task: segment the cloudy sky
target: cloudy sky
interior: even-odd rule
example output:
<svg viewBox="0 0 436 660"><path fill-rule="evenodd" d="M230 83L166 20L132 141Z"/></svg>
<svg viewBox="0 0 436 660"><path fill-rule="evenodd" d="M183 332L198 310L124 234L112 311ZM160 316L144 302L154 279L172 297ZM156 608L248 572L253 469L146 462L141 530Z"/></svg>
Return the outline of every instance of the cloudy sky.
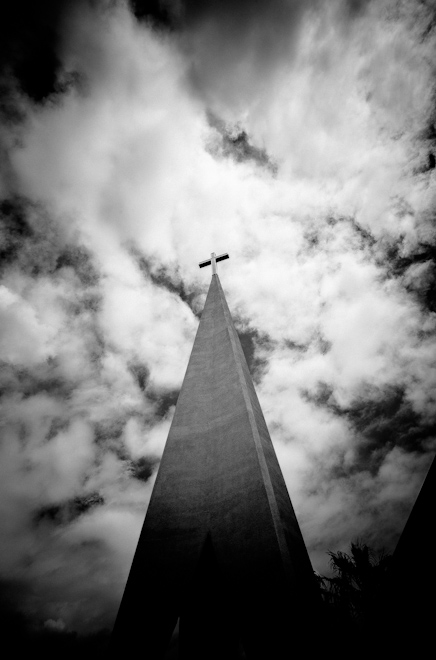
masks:
<svg viewBox="0 0 436 660"><path fill-rule="evenodd" d="M152 1L96 0L14 2L8 20L1 15L0 314L1 323L0 570L5 606L36 628L92 633L112 626L138 538L210 280L210 270L197 267L213 251L231 255L218 269L315 570L328 570L328 550L346 549L357 537L377 548L393 549L435 452L436 382L435 80L436 18L431 0L156 0Z"/></svg>

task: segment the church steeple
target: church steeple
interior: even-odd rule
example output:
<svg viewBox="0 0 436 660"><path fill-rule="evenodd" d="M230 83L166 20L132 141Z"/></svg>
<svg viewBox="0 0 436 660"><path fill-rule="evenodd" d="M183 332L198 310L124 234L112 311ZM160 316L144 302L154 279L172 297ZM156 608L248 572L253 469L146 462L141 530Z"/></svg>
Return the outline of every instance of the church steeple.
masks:
<svg viewBox="0 0 436 660"><path fill-rule="evenodd" d="M212 279L173 420L113 633L113 644L126 651L142 645L146 659L161 658L176 623L180 617L180 658L237 658L241 643L247 658L277 658L295 646L295 640L312 623L317 601L312 568L253 384L239 339L217 274Z"/></svg>

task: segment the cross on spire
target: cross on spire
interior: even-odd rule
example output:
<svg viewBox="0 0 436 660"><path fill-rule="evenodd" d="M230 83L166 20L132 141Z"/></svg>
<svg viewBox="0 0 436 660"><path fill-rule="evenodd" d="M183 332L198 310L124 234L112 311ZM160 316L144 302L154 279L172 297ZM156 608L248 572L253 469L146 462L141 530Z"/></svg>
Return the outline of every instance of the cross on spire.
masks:
<svg viewBox="0 0 436 660"><path fill-rule="evenodd" d="M203 261L199 263L199 267L202 268L209 265L212 265L212 272L213 276L217 272L216 267L216 263L223 260L228 259L229 257L228 253L224 253L220 255L217 257L215 253L211 253L211 255L210 259Z"/></svg>

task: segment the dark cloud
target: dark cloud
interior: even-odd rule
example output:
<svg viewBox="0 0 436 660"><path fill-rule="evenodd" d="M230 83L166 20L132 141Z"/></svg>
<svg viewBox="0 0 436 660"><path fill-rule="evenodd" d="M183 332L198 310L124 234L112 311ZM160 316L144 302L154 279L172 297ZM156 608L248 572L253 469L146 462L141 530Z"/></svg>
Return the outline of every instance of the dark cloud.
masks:
<svg viewBox="0 0 436 660"><path fill-rule="evenodd" d="M95 440L99 445L103 445L106 449L111 448L116 450L123 457L125 457L125 451L123 446L119 439L122 433L126 420L124 416L114 416L116 417L101 419L94 424L94 432Z"/></svg>
<svg viewBox="0 0 436 660"><path fill-rule="evenodd" d="M191 63L190 78L193 87L201 96L205 97L212 108L237 108L248 100L252 100L265 93L264 85L274 73L274 69L278 64L287 63L292 59L303 19L324 5L320 0L208 0L183 0L177 1L163 0L159 5L159 12L165 11L164 23L173 27L180 35L183 48ZM370 0L340 0L336 3L337 19L345 25L363 15Z"/></svg>
<svg viewBox="0 0 436 660"><path fill-rule="evenodd" d="M19 197L13 197L13 198L2 200L0 204L0 263L3 270L8 263L15 261L18 257L19 253L23 251L24 244L34 239L34 230L29 221L28 213L28 209L33 206L29 201Z"/></svg>
<svg viewBox="0 0 436 660"><path fill-rule="evenodd" d="M47 434L46 439L48 441L54 438L59 432L63 432L67 430L69 425L69 421L61 417L55 417L51 419L49 430Z"/></svg>
<svg viewBox="0 0 436 660"><path fill-rule="evenodd" d="M436 165L436 159L434 153L430 152L428 155L428 166L427 168L428 170L435 169Z"/></svg>
<svg viewBox="0 0 436 660"><path fill-rule="evenodd" d="M141 457L136 461L132 461L130 469L131 473L134 478L145 482L149 480L155 470L158 463L159 463L159 459L155 457Z"/></svg>
<svg viewBox="0 0 436 660"><path fill-rule="evenodd" d="M356 18L363 14L372 0L344 0L343 4L344 10L348 14L350 18Z"/></svg>
<svg viewBox="0 0 436 660"><path fill-rule="evenodd" d="M436 140L436 117L432 116L427 123L425 127L421 132L420 136L423 140L427 140L431 142Z"/></svg>
<svg viewBox="0 0 436 660"><path fill-rule="evenodd" d="M138 363L130 364L130 370L139 388L144 394L147 400L153 404L153 412L156 418L164 418L172 407L176 405L177 400L179 393L179 389L165 390L156 389L150 381L150 371L146 365Z"/></svg>
<svg viewBox="0 0 436 660"><path fill-rule="evenodd" d="M102 297L100 291L91 291L87 290L79 293L78 294L74 301L70 301L68 305L68 310L71 315L79 315L87 312L94 313L99 311L102 303ZM104 347L102 339L97 327L95 327L95 342L93 348L93 353L92 360L98 360L102 355L104 351Z"/></svg>
<svg viewBox="0 0 436 660"><path fill-rule="evenodd" d="M100 277L95 258L85 246L66 239L61 225L53 219L42 205L19 196L14 196L0 202L0 276L6 277L17 271L33 280L39 277L52 276L54 280L61 284L69 283L64 296L58 297L69 316L92 315L99 311L102 299L98 286ZM94 324L94 338L92 349L92 360L99 359L103 350L103 341L96 322Z"/></svg>
<svg viewBox="0 0 436 660"><path fill-rule="evenodd" d="M4 394L10 394L18 393L24 398L31 397L39 393L45 393L52 397L64 400L71 394L76 384L62 377L59 372L57 361L53 358L29 368L22 366L14 366L5 362L1 364L0 375L0 397Z"/></svg>
<svg viewBox="0 0 436 660"><path fill-rule="evenodd" d="M10 266L17 267L22 272L32 277L49 274L66 275L71 272L77 277L78 283L84 287L95 287L99 280L99 274L93 257L88 249L84 245L68 243L63 235L62 227L51 218L44 206L21 196L14 196L0 201L0 267L3 272Z"/></svg>
<svg viewBox="0 0 436 660"><path fill-rule="evenodd" d="M268 364L268 359L266 354L272 350L273 344L271 339L265 334L260 333L256 328L248 327L244 324L241 327L237 320L235 324L237 328L238 334L250 373L255 383L259 383ZM263 349L261 353L259 349Z"/></svg>
<svg viewBox="0 0 436 660"><path fill-rule="evenodd" d="M329 214L323 223L315 224L310 224L305 228L303 233L304 241L298 255L305 258L308 254L324 252L329 243L337 236L337 229L342 230L352 248L359 251L364 252L367 258L375 261L377 253L375 249L379 246L376 237L366 228L359 224L353 216L344 216Z"/></svg>
<svg viewBox="0 0 436 660"><path fill-rule="evenodd" d="M367 260L377 266L380 270L380 277L387 280L392 279L402 284L413 297L418 300L424 309L431 312L436 311L436 239L423 242L417 241L412 247L404 242L404 237L395 238L382 235L377 238L369 230L358 223L353 216L337 216L331 215L326 218L325 224L318 226L311 225L304 232L304 243L299 254L308 256L312 252L321 253L332 238L337 227L348 229L348 240L353 248L362 252ZM404 202L398 201L399 214L414 213Z"/></svg>
<svg viewBox="0 0 436 660"><path fill-rule="evenodd" d="M309 343L305 344L300 343L287 339L285 339L283 343L285 347L289 349L298 353L304 353L308 350L310 345Z"/></svg>
<svg viewBox="0 0 436 660"><path fill-rule="evenodd" d="M249 137L245 131L237 127L228 126L224 121L213 115L213 113L208 113L208 120L210 125L215 129L218 140L209 142L208 147L208 151L216 157L229 157L238 162L243 162L250 161L268 170L273 174L277 174L277 165L272 162L265 149L262 149L251 144Z"/></svg>
<svg viewBox="0 0 436 660"><path fill-rule="evenodd" d="M83 286L94 286L98 284L99 280L99 274L96 268L95 263L91 254L83 245L67 245L57 258L56 265L56 271L65 268L71 268Z"/></svg>
<svg viewBox="0 0 436 660"><path fill-rule="evenodd" d="M241 34L251 31L253 25L264 23L264 32L268 40L273 38L272 25L278 29L277 35L279 38L281 29L287 29L282 25L298 20L305 9L318 3L302 0L239 0L235 2L231 0L205 0L182 0L178 14L184 25L189 26L212 20L227 26L233 31Z"/></svg>
<svg viewBox="0 0 436 660"><path fill-rule="evenodd" d="M436 164L436 160L435 156L436 152L436 106L432 113L431 112L425 127L419 132L418 137L420 144L422 147L422 156L420 164L415 168L414 173L418 175L422 174L431 173L431 170L435 169Z"/></svg>
<svg viewBox="0 0 436 660"><path fill-rule="evenodd" d="M191 27L209 21L214 21L218 23L239 23L232 28L242 31L250 29L250 24L264 20L267 24L278 25L285 19L289 19L296 16L302 11L305 0L252 0L207 0L203 2L199 0L129 0L133 13L140 19L150 19L160 24L181 29Z"/></svg>
<svg viewBox="0 0 436 660"><path fill-rule="evenodd" d="M202 293L201 289L192 284L189 290L179 274L178 270L172 271L166 266L159 263L155 260L141 253L136 247L132 247L130 251L144 276L155 285L166 290L178 296L191 310L198 319L201 315L201 311L196 303L199 295Z"/></svg>
<svg viewBox="0 0 436 660"><path fill-rule="evenodd" d="M9 77L3 76L0 80L0 117L2 124L6 127L10 128L15 125L20 123L25 117L25 110L24 105L21 100L17 82ZM6 157L6 151L2 157ZM4 170L4 163L2 168Z"/></svg>
<svg viewBox="0 0 436 660"><path fill-rule="evenodd" d="M373 235L369 230L358 223L355 218L351 216L345 217L338 217L330 216L327 220L327 224L333 227L340 222L348 224L352 230L358 238L360 242L362 247L372 248L376 243L376 239Z"/></svg>
<svg viewBox="0 0 436 660"><path fill-rule="evenodd" d="M301 393L304 399L320 407L327 407L335 413L340 414L341 411L334 397L334 388L329 384L321 381L317 383L316 388L312 390L302 389Z"/></svg>
<svg viewBox="0 0 436 660"><path fill-rule="evenodd" d="M170 29L175 25L174 19L176 14L174 9L170 6L177 3L171 3L171 0L130 0L130 5L135 16L140 20L144 19L150 22L156 27Z"/></svg>
<svg viewBox="0 0 436 660"><path fill-rule="evenodd" d="M334 416L345 417L354 432L356 447L355 462L345 471L349 474L364 470L376 474L388 454L395 446L408 452L428 452L427 442L436 432L436 421L430 422L414 411L402 387L389 386L382 389L367 386L367 393L363 392L349 407L341 407L338 403L332 386L324 382L319 382L315 390L311 391L303 390L301 395L316 406L327 408ZM340 471L343 472L343 466L339 466Z"/></svg>
<svg viewBox="0 0 436 660"><path fill-rule="evenodd" d="M317 0L273 0L269 2L265 0L232 2L228 0L221 2L213 0L206 2L188 0L180 5L179 18L185 51L191 62L191 81L195 89L209 100L210 107L220 107L222 103L237 106L242 99L253 98L258 94L266 77L271 74L275 65L288 57L292 51L294 39L304 14L318 4Z"/></svg>
<svg viewBox="0 0 436 660"><path fill-rule="evenodd" d="M2 3L0 11L0 79L6 80L11 77L16 80L21 90L36 102L41 102L55 90L57 74L60 67L59 49L62 39L64 20L70 10L78 5L77 0L44 0L40 2L29 0L17 0L13 2ZM85 0L79 0L83 5ZM9 94L13 88L9 87Z"/></svg>
<svg viewBox="0 0 436 660"><path fill-rule="evenodd" d="M146 365L139 363L134 363L130 365L130 369L135 379L135 380L141 391L145 391L149 382L150 372Z"/></svg>
<svg viewBox="0 0 436 660"><path fill-rule="evenodd" d="M332 343L324 337L321 332L316 332L313 339L311 343L320 354L325 355L330 351L332 347Z"/></svg>
<svg viewBox="0 0 436 660"><path fill-rule="evenodd" d="M81 495L62 503L45 506L37 510L34 515L34 520L35 524L48 523L56 525L65 525L70 523L77 518L91 509L104 504L104 499L99 493L93 492L93 493Z"/></svg>
<svg viewBox="0 0 436 660"><path fill-rule="evenodd" d="M377 469L384 455L394 446L399 447L407 451L428 451L424 444L436 433L436 423L431 424L421 419L419 415L415 412L407 399L403 388L391 386L380 392L369 392L369 397L362 397L346 410L347 417L362 440L359 447L361 461L373 469Z"/></svg>
<svg viewBox="0 0 436 660"><path fill-rule="evenodd" d="M406 289L417 297L423 306L427 309L432 312L436 311L436 244L417 244L414 251L410 254L404 257L403 248L402 241L393 244L387 245L383 255L389 277L400 279L405 284ZM422 266L418 270L416 266Z"/></svg>
<svg viewBox="0 0 436 660"><path fill-rule="evenodd" d="M154 410L156 417L161 418L165 417L171 408L176 405L180 390L176 389L167 391L158 390L152 388L148 388L146 393L149 400L153 402L155 406L155 410Z"/></svg>
<svg viewBox="0 0 436 660"><path fill-rule="evenodd" d="M320 4L319 0L178 0L130 0L130 5L135 16L140 20L144 19L159 27L189 31L213 23L218 31L222 31L230 42L236 36L244 41L243 47L258 47L264 56L270 56L278 46L274 41L274 35L279 42L289 30L297 29L298 23L305 11L313 10ZM372 0L338 0L339 14L345 20L355 19L363 14ZM254 33L258 38L258 44L249 43L249 39ZM263 32L259 29L263 25Z"/></svg>

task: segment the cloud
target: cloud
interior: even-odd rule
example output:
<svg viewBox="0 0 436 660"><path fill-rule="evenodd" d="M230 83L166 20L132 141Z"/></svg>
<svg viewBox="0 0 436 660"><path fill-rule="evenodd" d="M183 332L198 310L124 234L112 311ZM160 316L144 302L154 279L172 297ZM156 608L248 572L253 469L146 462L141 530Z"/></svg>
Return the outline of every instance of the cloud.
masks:
<svg viewBox="0 0 436 660"><path fill-rule="evenodd" d="M182 29L181 34L182 44L190 62L190 78L194 87L219 114L223 107L223 101L237 111L244 111L244 105L248 100L255 103L259 94L264 94L269 85L265 84L268 77L275 77L277 63L293 56L299 34L299 28L304 16L317 6L317 1L286 0L262 1L254 3L243 0L237 3L212 1L203 3L189 0L178 5L178 16Z"/></svg>
<svg viewBox="0 0 436 660"><path fill-rule="evenodd" d="M10 76L19 82L20 88L34 100L41 101L55 89L57 69L61 66L58 49L62 36L62 24L65 16L73 3L69 0L52 1L36 4L27 0L20 0L1 9L1 56L0 77L7 92Z"/></svg>
<svg viewBox="0 0 436 660"><path fill-rule="evenodd" d="M217 134L212 137L208 145L208 149L215 158L224 157L228 157L232 158L237 162L251 161L262 167L266 168L274 175L277 170L276 164L272 163L265 150L250 144L249 138L244 130L240 130L237 126L227 126L225 122L216 117L212 113L208 113L208 118L210 125L215 129Z"/></svg>
<svg viewBox="0 0 436 660"><path fill-rule="evenodd" d="M44 623L44 627L50 630L62 631L66 628L64 621L61 619L54 620L52 619L47 619Z"/></svg>

